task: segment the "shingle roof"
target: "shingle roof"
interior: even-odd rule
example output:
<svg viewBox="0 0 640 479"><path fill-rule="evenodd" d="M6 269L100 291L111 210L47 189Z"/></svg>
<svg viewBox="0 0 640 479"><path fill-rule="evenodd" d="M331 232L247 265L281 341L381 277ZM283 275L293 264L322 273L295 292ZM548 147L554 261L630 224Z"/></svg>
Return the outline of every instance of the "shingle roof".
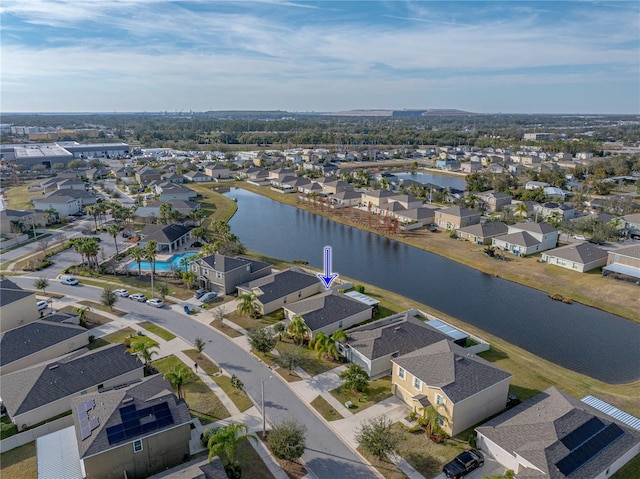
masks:
<svg viewBox="0 0 640 479"><path fill-rule="evenodd" d="M160 243L169 243L173 242L189 233L193 229L192 227L175 224L169 225L145 225L141 233L144 238L144 242L148 242L154 240Z"/></svg>
<svg viewBox="0 0 640 479"><path fill-rule="evenodd" d="M10 330L3 333L0 342L0 366L4 366L42 350L46 349L60 342L85 334L87 330L78 325L70 324L62 324L41 319ZM76 347L80 347L84 345L79 343Z"/></svg>
<svg viewBox="0 0 640 479"><path fill-rule="evenodd" d="M628 256L634 258L640 259L640 245L635 244L632 245L611 250L608 252L614 255L619 255Z"/></svg>
<svg viewBox="0 0 640 479"><path fill-rule="evenodd" d="M465 208L458 206L453 206L439 210L440 214L453 216L463 218L461 217L481 216L481 212Z"/></svg>
<svg viewBox="0 0 640 479"><path fill-rule="evenodd" d="M519 246L523 246L528 247L536 245L542 243L526 232L517 232L509 234L496 237L495 239Z"/></svg>
<svg viewBox="0 0 640 479"><path fill-rule="evenodd" d="M578 263L585 264L591 263L595 261L602 260L607 258L608 252L595 245L587 242L577 244L572 244L557 248L546 252L547 255Z"/></svg>
<svg viewBox="0 0 640 479"><path fill-rule="evenodd" d="M263 292L256 297L260 303L266 304L290 294L308 287L316 283L321 284L317 276L294 269L290 269L269 275L241 286L246 289L251 289L258 288Z"/></svg>
<svg viewBox="0 0 640 479"><path fill-rule="evenodd" d="M10 416L24 413L60 399L74 395L90 387L99 385L109 380L143 367L137 356L125 353L127 348L123 343L104 347L96 350L35 366L5 375L2 379L2 398Z"/></svg>
<svg viewBox="0 0 640 479"><path fill-rule="evenodd" d="M406 313L397 315L368 324L349 331L349 339L347 344L364 356L370 359L377 359L397 352L400 355L406 354L415 350L448 338L445 334L435 330L420 320Z"/></svg>
<svg viewBox="0 0 640 479"><path fill-rule="evenodd" d="M509 378L511 375L479 357L469 353L463 348L448 340L443 340L391 360L421 380L430 387L439 387L453 403L457 403L469 397Z"/></svg>
<svg viewBox="0 0 640 479"><path fill-rule="evenodd" d="M168 381L158 374L135 382L123 388L114 388L97 393L77 397L72 400L72 409L79 449L80 457L84 458L98 454L107 449L131 442L137 438L166 430L191 421L188 407L184 401L177 399ZM107 431L110 427L122 425L122 418L120 412L121 407L135 406L135 410L142 410L162 403L166 402L173 419L172 423L145 433L119 441L110 443ZM91 431L91 435L83 440L78 427L78 414L77 405L91 399L95 400L96 407L90 410L88 414L90 418L97 417L99 426ZM122 404L126 398L127 402Z"/></svg>
<svg viewBox="0 0 640 479"><path fill-rule="evenodd" d="M524 222L518 223L511 227L522 231L526 231L535 233L544 234L555 232L559 231L548 223L544 222L537 223L533 222Z"/></svg>
<svg viewBox="0 0 640 479"><path fill-rule="evenodd" d="M248 266L250 266L252 273L270 266L268 263L248 259L239 257L231 257L219 254L214 254L195 261L201 261L203 262L215 271L226 273L230 271Z"/></svg>
<svg viewBox="0 0 640 479"><path fill-rule="evenodd" d="M473 235L477 237L488 238L505 234L508 230L508 226L500 221L486 221L488 222L473 225L461 228L458 231L468 234Z"/></svg>
<svg viewBox="0 0 640 479"><path fill-rule="evenodd" d="M29 296L33 296L35 301L35 294L32 292L23 290L23 289L9 279L4 279L0 281L0 307L7 305L20 300Z"/></svg>
<svg viewBox="0 0 640 479"><path fill-rule="evenodd" d="M518 478L526 479L544 477L551 479L579 478L584 479L593 478L601 474L613 463L640 442L640 433L614 420L605 414L552 387L477 428L475 430L512 455L519 455L540 470L527 469L519 471ZM571 434L590 421L598 421L605 427L614 424L622 431L622 435L613 441L604 444L602 450L589 454L582 466L573 473L566 475L556 465L581 445L569 440Z"/></svg>
<svg viewBox="0 0 640 479"><path fill-rule="evenodd" d="M370 306L335 291L329 291L310 298L298 301L287 306L292 313L302 315L305 323L309 327L311 331L316 331L324 327L362 312L373 309Z"/></svg>

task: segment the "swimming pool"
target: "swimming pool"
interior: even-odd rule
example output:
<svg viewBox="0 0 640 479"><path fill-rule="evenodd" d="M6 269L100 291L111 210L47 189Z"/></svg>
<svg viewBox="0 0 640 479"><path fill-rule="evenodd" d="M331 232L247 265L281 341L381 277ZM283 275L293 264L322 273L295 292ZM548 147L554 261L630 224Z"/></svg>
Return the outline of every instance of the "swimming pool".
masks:
<svg viewBox="0 0 640 479"><path fill-rule="evenodd" d="M185 269L181 264L182 258L195 257L197 253L182 253L180 254L176 254L165 260L155 262L155 271L173 271L177 269ZM140 269L144 271L151 271L150 262L142 260L140 264ZM127 265L127 269L132 270L138 270L138 263L134 260Z"/></svg>

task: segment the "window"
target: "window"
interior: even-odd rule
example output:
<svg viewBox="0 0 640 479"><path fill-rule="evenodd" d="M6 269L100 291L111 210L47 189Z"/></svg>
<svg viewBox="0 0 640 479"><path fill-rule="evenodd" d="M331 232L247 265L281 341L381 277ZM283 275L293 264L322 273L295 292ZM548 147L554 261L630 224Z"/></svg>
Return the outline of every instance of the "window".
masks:
<svg viewBox="0 0 640 479"><path fill-rule="evenodd" d="M420 379L416 377L414 377L414 384L413 384L415 389L420 390L421 390L421 387L422 383Z"/></svg>
<svg viewBox="0 0 640 479"><path fill-rule="evenodd" d="M221 279L222 277L222 273L220 272L216 272L216 277L217 279Z"/></svg>
<svg viewBox="0 0 640 479"><path fill-rule="evenodd" d="M338 324L338 329L342 329L343 325L343 321L341 319Z"/></svg>
<svg viewBox="0 0 640 479"><path fill-rule="evenodd" d="M445 398L438 394L436 394L436 403L439 405L443 405L446 403Z"/></svg>
<svg viewBox="0 0 640 479"><path fill-rule="evenodd" d="M562 266L566 265L566 264L565 260L561 259L558 259L557 262L557 264Z"/></svg>
<svg viewBox="0 0 640 479"><path fill-rule="evenodd" d="M142 440L137 440L133 442L133 447L134 453L137 453L142 451L143 449L143 445Z"/></svg>
<svg viewBox="0 0 640 479"><path fill-rule="evenodd" d="M203 269L203 275L205 275L205 276L209 274L209 270L207 269Z"/></svg>
<svg viewBox="0 0 640 479"><path fill-rule="evenodd" d="M401 379L405 379L405 370L401 367L399 367L398 370L398 375Z"/></svg>

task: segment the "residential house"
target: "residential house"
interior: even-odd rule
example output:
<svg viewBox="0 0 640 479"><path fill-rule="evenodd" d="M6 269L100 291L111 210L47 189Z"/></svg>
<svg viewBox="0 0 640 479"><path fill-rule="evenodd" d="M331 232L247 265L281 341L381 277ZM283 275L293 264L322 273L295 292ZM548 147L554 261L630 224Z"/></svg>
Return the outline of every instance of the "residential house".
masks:
<svg viewBox="0 0 640 479"><path fill-rule="evenodd" d="M548 198L555 199L562 201L564 201L566 197L566 193L561 189L557 187L549 186L544 188L544 193Z"/></svg>
<svg viewBox="0 0 640 479"><path fill-rule="evenodd" d="M550 264L560 266L564 268L580 272L586 272L599 267L606 265L607 261L608 253L597 246L587 242L581 242L583 243L571 244L542 253L541 261Z"/></svg>
<svg viewBox="0 0 640 479"><path fill-rule="evenodd" d="M91 192L84 189L61 189L49 193L44 196L50 199L57 197L68 197L78 199L81 201L81 206L84 207L96 204L98 201L97 197Z"/></svg>
<svg viewBox="0 0 640 479"><path fill-rule="evenodd" d="M71 409L71 398L91 392L128 383L144 376L143 365L137 356L126 353L127 347L123 344L114 344L91 351L81 351L48 363L43 363L2 376L2 399L11 420L20 430L49 419Z"/></svg>
<svg viewBox="0 0 640 479"><path fill-rule="evenodd" d="M182 175L178 174L174 172L170 172L168 173L164 173L161 178L161 181L164 182L180 184L184 183L187 179Z"/></svg>
<svg viewBox="0 0 640 479"><path fill-rule="evenodd" d="M607 263L603 270L603 276L615 279L621 279L636 283L640 280L640 244L634 244L629 246L624 246L607 252Z"/></svg>
<svg viewBox="0 0 640 479"><path fill-rule="evenodd" d="M634 237L640 237L640 213L635 213L627 215L621 217L623 230L627 236Z"/></svg>
<svg viewBox="0 0 640 479"><path fill-rule="evenodd" d="M545 182L535 181L529 181L525 183L525 189L528 190L533 190L548 187L550 186L550 184Z"/></svg>
<svg viewBox="0 0 640 479"><path fill-rule="evenodd" d="M271 274L271 265L266 263L239 257L231 257L218 254L214 254L209 256L198 258L191 262L189 267L196 277L200 288L218 292L222 294L228 294L235 293L238 285L250 282L260 278Z"/></svg>
<svg viewBox="0 0 640 479"><path fill-rule="evenodd" d="M541 204L536 204L534 207L534 212L542 218L545 219L552 219L556 218L560 221L566 221L575 217L576 211L574 207L567 204L559 204L555 202L548 202Z"/></svg>
<svg viewBox="0 0 640 479"><path fill-rule="evenodd" d="M456 158L447 157L445 158L437 159L435 165L437 169L449 171L457 170L460 168L460 164Z"/></svg>
<svg viewBox="0 0 640 479"><path fill-rule="evenodd" d="M508 230L508 226L500 221L489 221L480 223L455 230L458 237L472 242L478 244L491 244L493 238L507 234Z"/></svg>
<svg viewBox="0 0 640 479"><path fill-rule="evenodd" d="M371 306L336 291L330 290L315 296L288 304L284 307L285 317L290 320L295 316L300 316L311 332L311 337L320 331L330 335L339 330L344 330L364 321L371 319L373 310Z"/></svg>
<svg viewBox="0 0 640 479"><path fill-rule="evenodd" d="M343 191L349 190L353 190L353 185L344 181L340 180L336 180L332 181L326 182L324 186L324 190L331 194L336 194Z"/></svg>
<svg viewBox="0 0 640 479"><path fill-rule="evenodd" d="M467 162L464 162L460 164L460 171L467 173L471 173L478 172L482 170L482 164L478 161L471 161Z"/></svg>
<svg viewBox="0 0 640 479"><path fill-rule="evenodd" d="M7 238L21 235L22 234L19 230L25 231L33 228L41 223L44 223L44 217L43 213L32 210L20 210L4 209L0 211L0 231L3 237Z"/></svg>
<svg viewBox="0 0 640 479"><path fill-rule="evenodd" d="M160 207L163 203L160 201L146 203L146 206L138 207L135 212L135 219L142 220L152 223L161 218ZM173 200L170 204L173 210L178 212L185 218L191 211L195 211L201 209L201 204L195 201Z"/></svg>
<svg viewBox="0 0 640 479"><path fill-rule="evenodd" d="M92 181L100 180L108 177L110 172L109 169L102 167L92 168L86 171L85 174L87 180Z"/></svg>
<svg viewBox="0 0 640 479"><path fill-rule="evenodd" d="M85 328L77 325L78 321L78 315L61 313L45 316L41 319L35 321L36 315L34 311L34 316L25 324L3 332L0 336L0 375L8 374L55 358L87 346L89 342L89 331Z"/></svg>
<svg viewBox="0 0 640 479"><path fill-rule="evenodd" d="M323 284L316 275L305 272L299 268L293 268L274 273L238 286L238 295L247 294L254 294L261 314L268 314L291 303L295 302L321 292L324 289Z"/></svg>
<svg viewBox="0 0 640 479"><path fill-rule="evenodd" d="M204 172L210 179L208 180L200 180L203 181L211 181L211 179L215 179L213 180L231 178L233 174L230 168L224 166L219 164L215 164L213 165L208 165L204 167Z"/></svg>
<svg viewBox="0 0 640 479"><path fill-rule="evenodd" d="M0 280L0 332L4 332L8 330L22 326L38 319L36 296L33 292L24 290L11 280L6 278ZM0 350L0 356L5 352Z"/></svg>
<svg viewBox="0 0 640 479"><path fill-rule="evenodd" d="M331 202L333 206L337 208L346 207L351 207L356 206L361 203L362 196L360 192L352 190L346 190L335 194L331 196Z"/></svg>
<svg viewBox="0 0 640 479"><path fill-rule="evenodd" d="M157 246L156 251L160 252L167 250L170 254L175 250L179 250L181 246L186 245L190 238L190 231L194 228L178 224L163 225L149 224L143 227L140 236L139 246L144 249L149 242L153 240L157 241Z"/></svg>
<svg viewBox="0 0 640 479"><path fill-rule="evenodd" d="M212 181L212 177L203 172L197 171L190 171L183 174L183 179L189 182L203 182Z"/></svg>
<svg viewBox="0 0 640 479"><path fill-rule="evenodd" d="M358 364L364 368L371 377L389 374L392 368L391 359L448 338L446 334L436 330L417 317L417 311L410 310L360 326L348 331L349 339L345 344L338 345L340 353L345 356L348 361Z"/></svg>
<svg viewBox="0 0 640 479"><path fill-rule="evenodd" d="M86 479L98 478L105 479L142 479L182 463L190 457L189 441L191 436L191 417L186 402L176 397L169 382L162 376L157 374L137 381L123 388L116 388L73 398L72 403L75 437L81 468L86 474Z"/></svg>
<svg viewBox="0 0 640 479"><path fill-rule="evenodd" d="M421 227L433 224L435 219L435 213L437 209L426 207L419 207L404 211L403 213L396 216L400 223L401 228L406 230L421 228Z"/></svg>
<svg viewBox="0 0 640 479"><path fill-rule="evenodd" d="M159 200L164 203L173 201L174 200L180 200L189 201L197 199L197 192L184 186L172 183L163 182L155 185L155 193L159 195Z"/></svg>
<svg viewBox="0 0 640 479"><path fill-rule="evenodd" d="M418 208L423 205L423 201L415 196L408 194L401 194L397 195L394 195L388 198L387 201L389 203L397 203L403 206L405 210L410 210Z"/></svg>
<svg viewBox="0 0 640 479"><path fill-rule="evenodd" d="M135 172L135 177L137 182L141 185L145 185L153 181L157 181L161 180L162 173L149 166L144 166Z"/></svg>
<svg viewBox="0 0 640 479"><path fill-rule="evenodd" d="M435 223L440 227L449 230L453 230L480 223L481 214L478 210L473 210L458 206L452 206L436 211L435 214Z"/></svg>
<svg viewBox="0 0 640 479"><path fill-rule="evenodd" d="M501 211L505 205L511 205L512 197L509 195L504 193L493 191L486 191L484 192L475 192L473 193L479 200L486 211L493 212Z"/></svg>
<svg viewBox="0 0 640 479"><path fill-rule="evenodd" d="M269 175L268 171L262 168L256 167L251 167L245 170L246 175L249 182L256 182L260 183L264 182L268 182Z"/></svg>
<svg viewBox="0 0 640 479"><path fill-rule="evenodd" d="M557 247L559 231L548 223L544 222L539 223L531 222L525 222L508 226L508 230L507 234L492 238L492 245L503 250L509 251L518 256L525 256Z"/></svg>
<svg viewBox="0 0 640 479"><path fill-rule="evenodd" d="M395 195L387 190L367 190L362 192L362 204L367 207L375 207L380 208L387 204L389 198Z"/></svg>
<svg viewBox="0 0 640 479"><path fill-rule="evenodd" d="M507 400L511 375L474 354L470 354L462 347L447 338L406 354L391 359L393 364L392 377L392 391L414 411L420 414L425 407L432 406L438 415L439 424L449 436L453 436L503 410Z"/></svg>
<svg viewBox="0 0 640 479"><path fill-rule="evenodd" d="M54 193L58 192L53 192L50 198L46 195L29 198L33 204L35 209L45 211L53 208L58 214L60 216L69 216L82 210L82 200L65 194L59 195Z"/></svg>
<svg viewBox="0 0 640 479"><path fill-rule="evenodd" d="M552 479L605 479L611 476L636 455L640 452L640 431L633 428L553 387L552 387L477 428L477 445L487 456L497 461L507 469L513 470L518 479L533 479L545 477Z"/></svg>
<svg viewBox="0 0 640 479"><path fill-rule="evenodd" d="M82 181L75 178L66 178L64 179L58 179L55 183L58 190L68 190L68 189L80 191L86 191L86 184Z"/></svg>

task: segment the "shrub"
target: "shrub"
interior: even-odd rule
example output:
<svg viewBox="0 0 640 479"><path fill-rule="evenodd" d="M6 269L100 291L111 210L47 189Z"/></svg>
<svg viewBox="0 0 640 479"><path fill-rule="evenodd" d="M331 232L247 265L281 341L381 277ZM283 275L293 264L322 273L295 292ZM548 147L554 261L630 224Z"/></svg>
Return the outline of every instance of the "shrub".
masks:
<svg viewBox="0 0 640 479"><path fill-rule="evenodd" d="M306 427L294 420L286 420L273 428L269 433L267 437L267 442L273 453L278 459L287 460L294 460L300 458L303 454L305 450L305 439Z"/></svg>
<svg viewBox="0 0 640 479"><path fill-rule="evenodd" d="M363 294L365 293L365 287L362 285L359 284L354 287L354 288L356 292Z"/></svg>

